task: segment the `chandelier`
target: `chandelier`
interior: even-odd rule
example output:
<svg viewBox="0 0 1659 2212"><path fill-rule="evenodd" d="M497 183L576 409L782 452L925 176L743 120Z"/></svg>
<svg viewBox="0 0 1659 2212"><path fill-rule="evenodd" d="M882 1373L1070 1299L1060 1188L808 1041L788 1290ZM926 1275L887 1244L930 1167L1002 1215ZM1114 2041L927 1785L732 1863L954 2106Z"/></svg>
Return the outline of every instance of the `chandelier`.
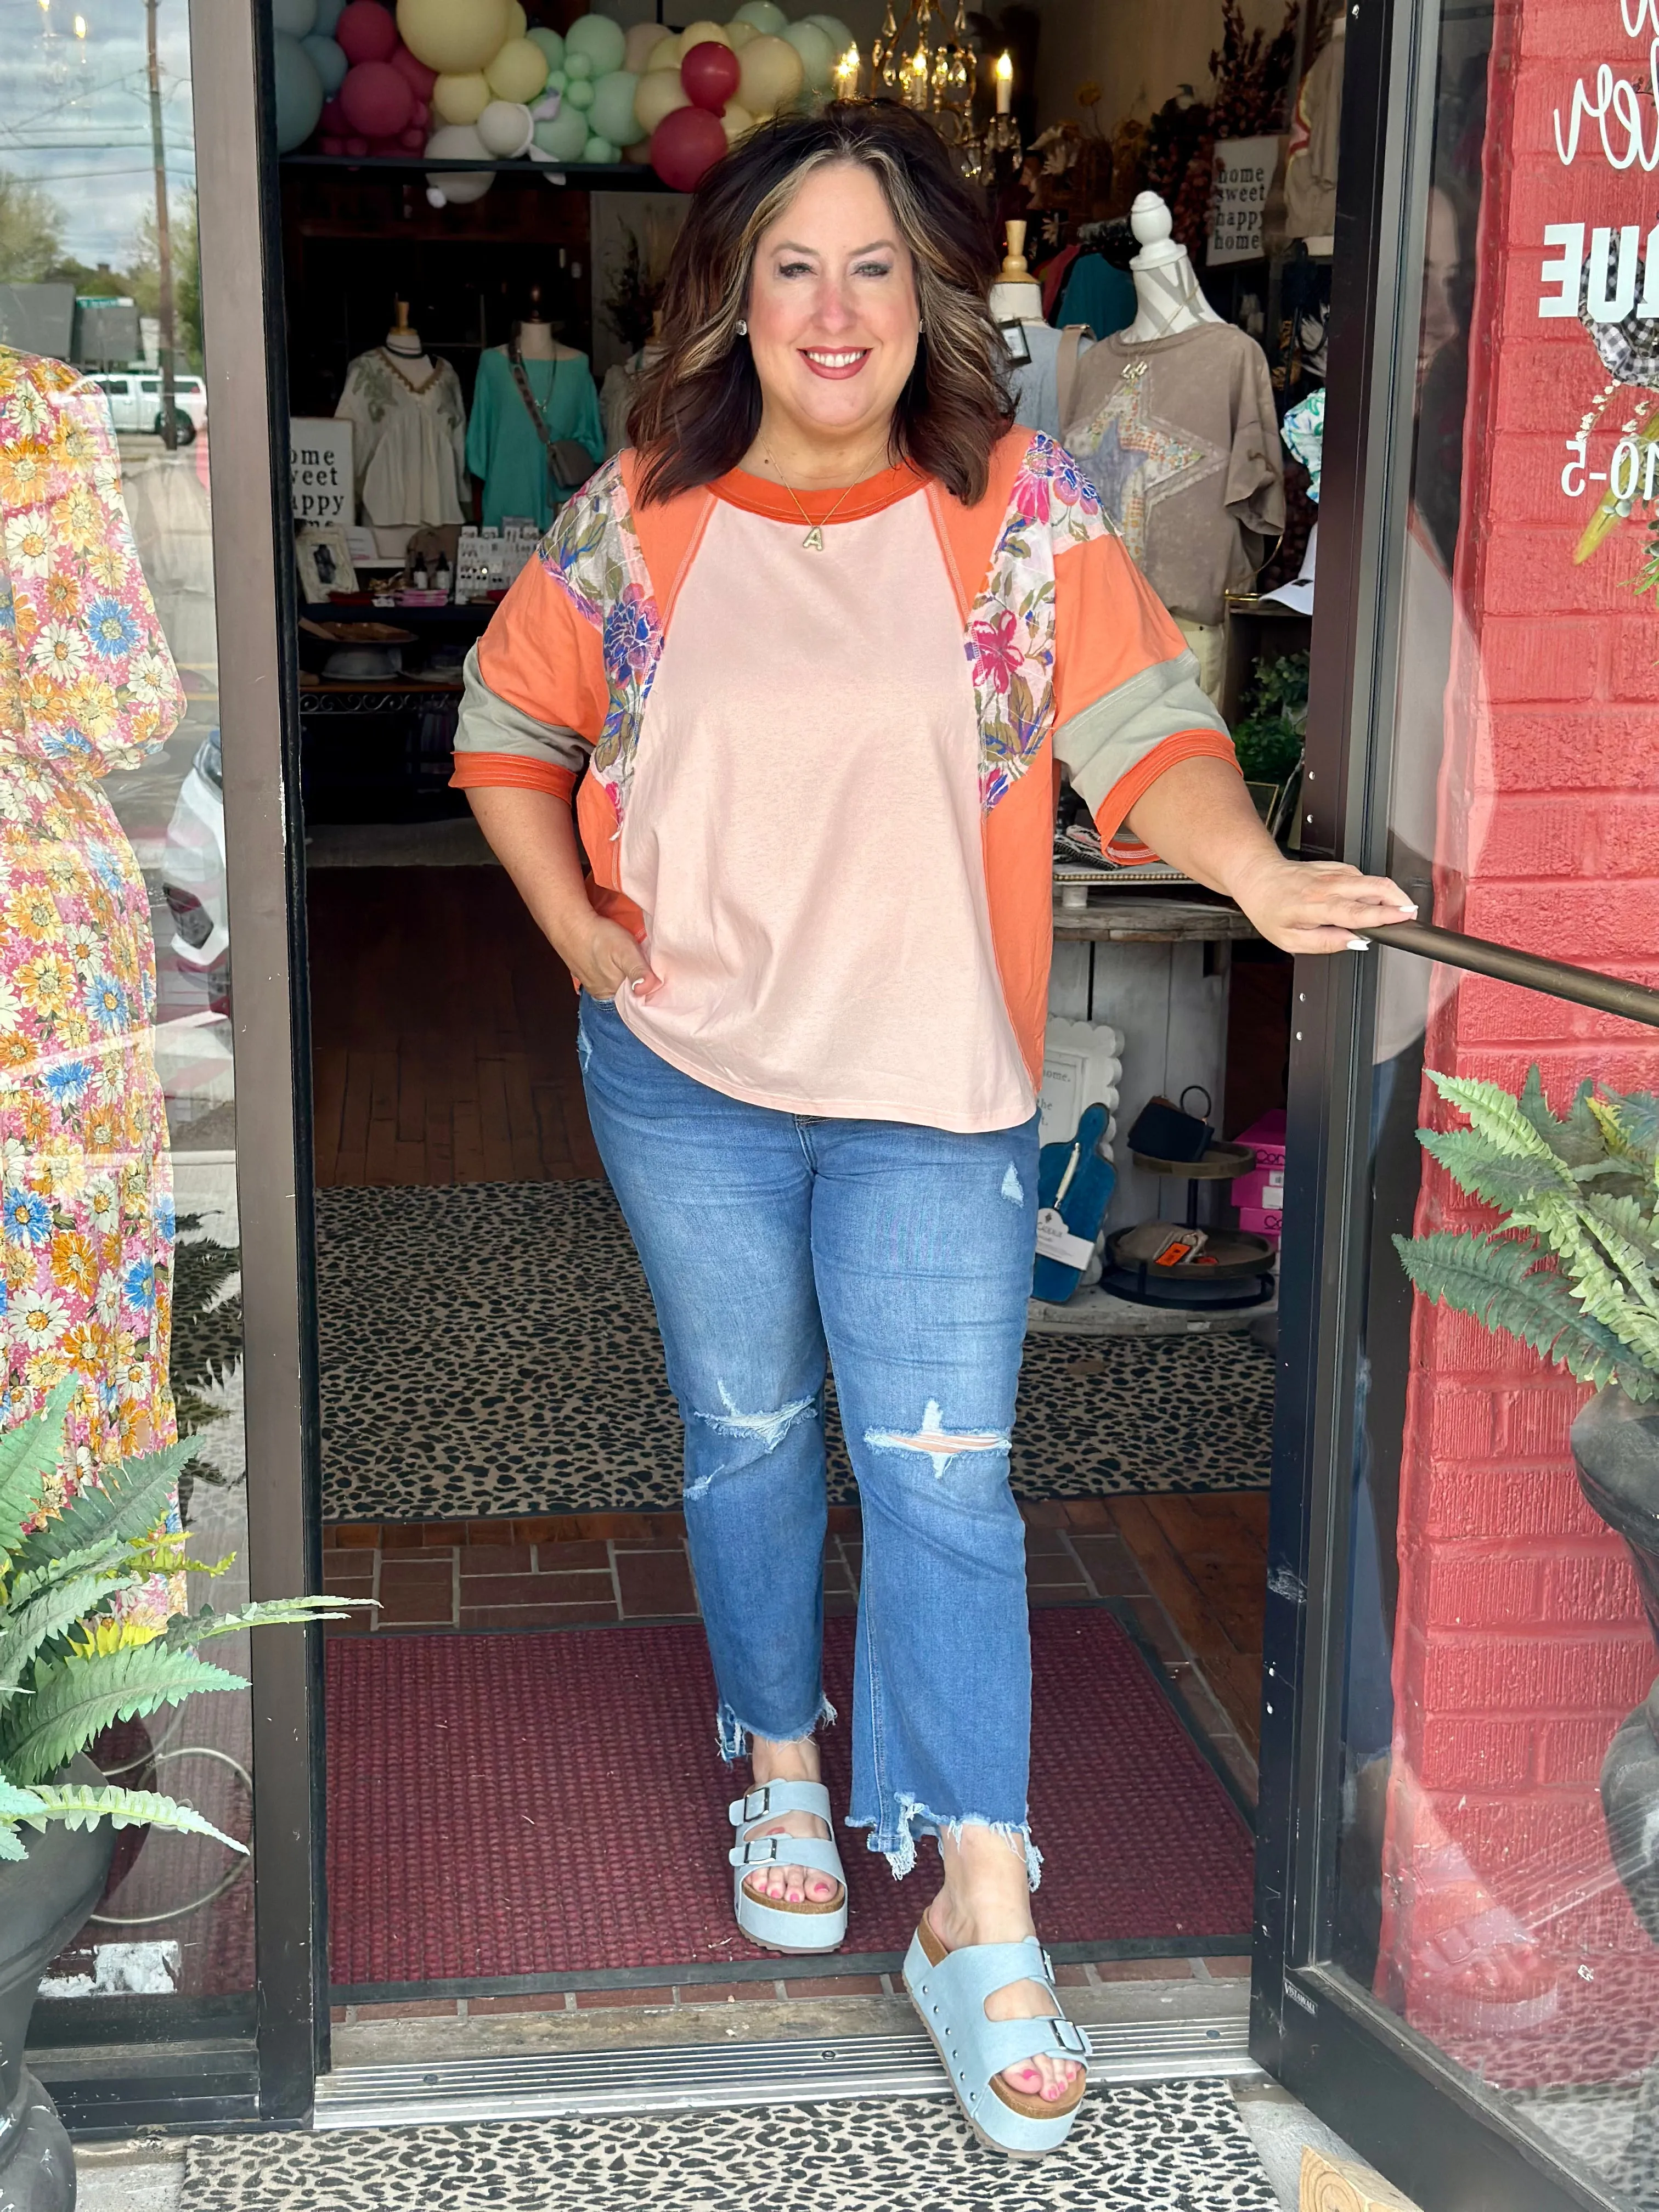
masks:
<svg viewBox="0 0 1659 2212"><path fill-rule="evenodd" d="M954 23L948 26L943 8L934 0L908 0L902 19L896 23L892 0L888 1L882 25L871 52L872 95L885 91L896 96L907 106L930 117L949 143L970 136L976 58L969 42L965 0L958 0Z"/></svg>

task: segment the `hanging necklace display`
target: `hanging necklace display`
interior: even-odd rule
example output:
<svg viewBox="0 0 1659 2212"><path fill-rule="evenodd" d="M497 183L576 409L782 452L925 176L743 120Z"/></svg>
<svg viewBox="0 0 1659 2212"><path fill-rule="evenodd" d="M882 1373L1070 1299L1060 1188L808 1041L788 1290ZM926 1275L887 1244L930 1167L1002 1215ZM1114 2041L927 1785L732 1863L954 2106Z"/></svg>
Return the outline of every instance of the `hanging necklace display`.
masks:
<svg viewBox="0 0 1659 2212"><path fill-rule="evenodd" d="M843 491L826 514L817 522L814 522L793 488L783 478L769 453L766 452L764 456L769 467L777 472L777 480L795 506L802 520L808 526L807 533L802 541L802 550L821 551L824 550L823 526L830 521L857 485L850 485Z"/></svg>

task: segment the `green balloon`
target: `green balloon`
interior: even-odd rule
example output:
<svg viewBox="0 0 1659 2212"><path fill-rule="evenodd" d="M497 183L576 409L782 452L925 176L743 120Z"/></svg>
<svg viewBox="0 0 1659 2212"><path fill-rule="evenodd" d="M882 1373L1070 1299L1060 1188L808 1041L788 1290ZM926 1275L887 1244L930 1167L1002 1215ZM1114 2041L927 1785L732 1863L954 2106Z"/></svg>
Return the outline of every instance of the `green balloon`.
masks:
<svg viewBox="0 0 1659 2212"><path fill-rule="evenodd" d="M581 158L587 162L611 164L620 160L620 149L608 139L601 136L596 135L589 137L585 146Z"/></svg>
<svg viewBox="0 0 1659 2212"><path fill-rule="evenodd" d="M742 0L742 3L734 11L732 20L750 22L763 34L781 35L787 19L775 0Z"/></svg>
<svg viewBox="0 0 1659 2212"><path fill-rule="evenodd" d="M634 142L639 132L635 113L635 99L639 79L635 73L618 70L599 77L593 84L594 95L589 115L593 132L618 146Z"/></svg>
<svg viewBox="0 0 1659 2212"><path fill-rule="evenodd" d="M544 90L563 92L570 81L563 67L556 67L550 70Z"/></svg>
<svg viewBox="0 0 1659 2212"><path fill-rule="evenodd" d="M562 100L564 106L578 111L586 111L592 107L594 99L594 88L591 80L578 78L569 82L563 92Z"/></svg>
<svg viewBox="0 0 1659 2212"><path fill-rule="evenodd" d="M563 106L556 118L537 124L534 135L537 147L556 161L580 161L590 134L586 115L577 109Z"/></svg>
<svg viewBox="0 0 1659 2212"><path fill-rule="evenodd" d="M617 22L605 15L587 14L571 25L565 35L568 55L580 55L588 61L593 76L603 76L622 68L627 46L623 31Z"/></svg>
<svg viewBox="0 0 1659 2212"><path fill-rule="evenodd" d="M276 116L276 145L279 152L293 151L306 141L318 125L324 101L324 88L319 72L296 38L279 31L273 38L273 50Z"/></svg>
<svg viewBox="0 0 1659 2212"><path fill-rule="evenodd" d="M574 50L568 46L564 64L566 76L573 81L590 79L596 74L591 58L579 50Z"/></svg>
<svg viewBox="0 0 1659 2212"><path fill-rule="evenodd" d="M550 70L562 68L565 53L565 40L557 32L539 26L530 29L524 34L546 55Z"/></svg>

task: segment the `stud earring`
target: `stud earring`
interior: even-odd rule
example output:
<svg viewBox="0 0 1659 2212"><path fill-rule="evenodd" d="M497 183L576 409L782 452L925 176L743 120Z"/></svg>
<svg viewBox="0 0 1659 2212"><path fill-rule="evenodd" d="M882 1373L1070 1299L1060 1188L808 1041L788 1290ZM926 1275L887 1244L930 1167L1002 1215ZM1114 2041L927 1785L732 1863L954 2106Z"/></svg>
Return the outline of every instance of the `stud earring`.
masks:
<svg viewBox="0 0 1659 2212"><path fill-rule="evenodd" d="M748 333L748 325L746 320L739 319L735 325L737 333L740 337L746 337Z"/></svg>

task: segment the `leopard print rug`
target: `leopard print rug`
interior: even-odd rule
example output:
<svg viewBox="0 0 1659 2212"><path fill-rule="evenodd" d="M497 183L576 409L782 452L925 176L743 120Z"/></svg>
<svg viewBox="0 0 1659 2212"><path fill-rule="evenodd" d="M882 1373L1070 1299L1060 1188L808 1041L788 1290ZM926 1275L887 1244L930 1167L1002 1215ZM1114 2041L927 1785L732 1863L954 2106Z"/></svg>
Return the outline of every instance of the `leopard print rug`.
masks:
<svg viewBox="0 0 1659 2212"><path fill-rule="evenodd" d="M679 1504L682 1430L665 1378L649 1292L620 1211L603 1181L347 1188L321 1190L317 1200L325 1518L338 1522L672 1510ZM1027 1339L1012 1454L1012 1486L1021 1497L1075 1498L1152 1492L1257 1489L1268 1484L1273 1357L1244 1334L1105 1339L1034 1334ZM851 1503L855 1487L832 1402L829 1426L831 1498Z"/></svg>
<svg viewBox="0 0 1659 2212"><path fill-rule="evenodd" d="M410 2212L417 2206L464 2212L678 2212L736 2205L752 2212L1277 2212L1277 2202L1224 2082L1190 2081L1096 2090L1088 2099L1065 2147L1037 2164L1015 2164L982 2148L944 2100L872 2101L565 2121L517 2122L410 2130L194 2138L189 2145L180 2212Z"/></svg>

